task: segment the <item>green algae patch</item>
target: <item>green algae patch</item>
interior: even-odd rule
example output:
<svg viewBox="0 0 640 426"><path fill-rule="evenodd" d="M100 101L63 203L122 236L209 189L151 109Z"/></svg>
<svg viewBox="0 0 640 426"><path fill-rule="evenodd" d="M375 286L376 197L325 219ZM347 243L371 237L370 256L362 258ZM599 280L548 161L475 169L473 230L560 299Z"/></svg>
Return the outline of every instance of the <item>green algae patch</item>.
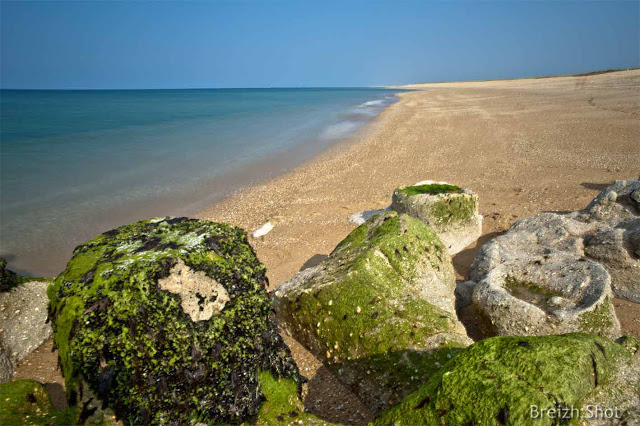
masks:
<svg viewBox="0 0 640 426"><path fill-rule="evenodd" d="M474 194L465 192L462 188L447 184L428 184L415 186L400 187L394 192L393 201L393 209L399 212L407 213L434 227L437 232L442 232L450 225L462 226L477 219L478 209L477 198Z"/></svg>
<svg viewBox="0 0 640 426"><path fill-rule="evenodd" d="M457 186L443 183L426 183L424 185L402 186L395 189L393 193L391 209L400 213L404 213L420 220L431 227L439 235L448 251L452 255L460 252L480 236L482 228L482 217L478 212L479 203L478 196L470 190L461 188Z"/></svg>
<svg viewBox="0 0 640 426"><path fill-rule="evenodd" d="M422 194L442 194L461 193L463 190L459 187L454 185L446 184L426 184L422 185L419 185L403 187L398 191L410 196Z"/></svg>
<svg viewBox="0 0 640 426"><path fill-rule="evenodd" d="M41 384L32 380L19 380L0 384L0 424L5 425L70 425L77 424L79 417L79 408L71 408L60 410L53 407L48 394Z"/></svg>
<svg viewBox="0 0 640 426"><path fill-rule="evenodd" d="M76 248L72 260L48 289L50 304L49 313L70 403L74 403L88 396L83 394L84 384L127 424L204 422L209 423L240 422L257 414L262 396L257 370L271 371L275 377L287 377L297 384L301 378L288 349L276 331L271 301L266 292L267 281L265 267L258 260L243 230L220 223L181 218L167 218L142 221L110 231Z"/></svg>
<svg viewBox="0 0 640 426"><path fill-rule="evenodd" d="M274 425L278 424L283 425L303 424L310 425L332 425L311 414L304 412L304 406L299 395L299 385L294 380L281 378L277 380L269 371L260 371L259 378L265 400L260 408L255 424L260 425Z"/></svg>
<svg viewBox="0 0 640 426"><path fill-rule="evenodd" d="M599 335L605 334L614 326L613 319L615 316L615 312L609 297L607 297L603 303L591 311L588 311L581 314L578 320L580 324L580 331L588 333L598 334Z"/></svg>
<svg viewBox="0 0 640 426"><path fill-rule="evenodd" d="M450 425L482 424L493 425L552 425L555 419L547 417L540 419L531 419L531 405L546 410L573 406L578 407L593 392L607 385L614 377L620 366L628 364L631 360L631 356L624 347L610 340L593 335L577 333L567 335L531 337L512 336L490 338L477 343L461 351L423 386L403 400L401 404L384 413L375 421L375 425L445 424Z"/></svg>
<svg viewBox="0 0 640 426"><path fill-rule="evenodd" d="M431 205L431 215L436 219L436 223L447 225L453 223L464 223L470 221L475 217L477 209L475 197L463 195L453 196L448 198L444 198L435 202Z"/></svg>

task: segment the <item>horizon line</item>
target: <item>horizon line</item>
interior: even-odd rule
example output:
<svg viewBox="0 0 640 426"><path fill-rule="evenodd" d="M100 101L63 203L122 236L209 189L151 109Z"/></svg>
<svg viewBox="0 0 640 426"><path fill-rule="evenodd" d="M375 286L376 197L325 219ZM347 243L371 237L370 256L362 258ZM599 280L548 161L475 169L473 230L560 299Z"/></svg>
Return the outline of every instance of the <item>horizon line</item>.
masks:
<svg viewBox="0 0 640 426"><path fill-rule="evenodd" d="M0 87L1 91L106 91L157 91L180 90L267 90L277 89L279 90L312 89L382 89L403 90L401 87L415 85L447 83L481 82L498 81L503 81L525 79L536 79L560 77L575 77L595 75L607 73L636 70L640 70L640 67L624 67L626 68L606 69L601 69L579 73L574 73L515 77L496 78L467 80L443 80L420 82L415 82L403 84L394 84L363 86L273 86L261 87L257 86L237 87L190 87L142 88L6 88Z"/></svg>

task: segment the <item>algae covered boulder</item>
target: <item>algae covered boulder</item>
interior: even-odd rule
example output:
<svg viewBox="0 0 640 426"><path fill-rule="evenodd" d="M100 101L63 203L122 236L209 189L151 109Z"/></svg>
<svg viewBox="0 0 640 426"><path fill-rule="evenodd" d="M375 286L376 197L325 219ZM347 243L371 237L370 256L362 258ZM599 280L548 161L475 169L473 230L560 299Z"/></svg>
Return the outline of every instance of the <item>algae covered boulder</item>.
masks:
<svg viewBox="0 0 640 426"><path fill-rule="evenodd" d="M478 196L470 190L443 182L423 181L410 186L402 186L395 189L393 195L391 208L396 211L408 214L419 219L434 229L445 245L450 255L456 254L478 239L482 231L482 217L478 211Z"/></svg>
<svg viewBox="0 0 640 426"><path fill-rule="evenodd" d="M381 410L395 403L418 386L420 378L436 370L460 348L472 343L455 314L454 299L455 279L451 260L444 246L434 231L417 219L394 212L386 212L370 219L346 237L320 265L303 271L289 281L275 288L277 310L284 329L319 357L373 410Z"/></svg>
<svg viewBox="0 0 640 426"><path fill-rule="evenodd" d="M271 302L265 290L267 283L264 268L249 245L244 231L223 224L184 218L167 218L142 221L110 231L76 248L70 263L49 288L50 307L49 314L70 401L86 400L94 395L128 424L203 422L207 424L244 421L257 414L263 398L259 374L265 371L299 385L298 371L287 348L276 331Z"/></svg>
<svg viewBox="0 0 640 426"><path fill-rule="evenodd" d="M575 424L583 420L604 420L604 424L634 424L640 405L640 366L638 354L611 340L587 334L575 334L531 337L511 336L486 339L465 349L415 392L404 399L401 404L386 412L375 421L376 425L407 425L428 424L467 425L471 424L502 425L538 425Z"/></svg>

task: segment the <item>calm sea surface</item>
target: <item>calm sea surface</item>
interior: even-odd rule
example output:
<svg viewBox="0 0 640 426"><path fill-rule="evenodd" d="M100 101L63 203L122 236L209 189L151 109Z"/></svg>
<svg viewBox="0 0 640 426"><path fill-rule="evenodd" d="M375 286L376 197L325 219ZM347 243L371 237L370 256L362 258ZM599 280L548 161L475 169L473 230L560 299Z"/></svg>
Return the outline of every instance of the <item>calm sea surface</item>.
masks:
<svg viewBox="0 0 640 426"><path fill-rule="evenodd" d="M209 90L1 91L0 168L0 256L8 258L11 268L26 274L54 276L63 269L75 246L111 228L152 216L188 215L250 183L277 175L311 157L332 143L348 136L394 101L394 91L382 89L213 89Z"/></svg>

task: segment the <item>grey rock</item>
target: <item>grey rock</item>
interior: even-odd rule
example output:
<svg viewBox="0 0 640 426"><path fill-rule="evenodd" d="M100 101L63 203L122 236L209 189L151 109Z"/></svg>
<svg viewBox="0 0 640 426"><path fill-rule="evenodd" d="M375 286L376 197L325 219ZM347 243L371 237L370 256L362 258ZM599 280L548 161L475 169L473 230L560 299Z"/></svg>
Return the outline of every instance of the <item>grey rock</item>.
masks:
<svg viewBox="0 0 640 426"><path fill-rule="evenodd" d="M467 281L458 283L455 290L456 304L456 309L460 309L472 304L472 296L474 288L476 283L472 281Z"/></svg>
<svg viewBox="0 0 640 426"><path fill-rule="evenodd" d="M615 182L603 191L583 210L569 214L568 217L584 223L598 223L598 230L584 239L586 255L602 263L612 276L612 284L614 295L640 304L640 210L637 199L640 195L640 180L620 180Z"/></svg>
<svg viewBox="0 0 640 426"><path fill-rule="evenodd" d="M482 232L482 217L478 211L478 198L476 194L467 189L457 187L444 182L423 181L410 186L401 186L394 190L391 208L396 211L408 214L419 219L434 229L445 245L450 255L454 255L477 240Z"/></svg>
<svg viewBox="0 0 640 426"><path fill-rule="evenodd" d="M617 227L600 231L584 239L584 252L586 256L603 264L612 276L613 289L617 297L640 303L640 246L640 218L635 218L624 222Z"/></svg>
<svg viewBox="0 0 640 426"><path fill-rule="evenodd" d="M371 218L381 213L391 210L390 206L383 209L375 209L362 211L355 213L348 218L349 221L357 225L361 225Z"/></svg>
<svg viewBox="0 0 640 426"><path fill-rule="evenodd" d="M569 216L585 222L592 221L600 221L616 223L638 216L640 213L637 208L637 194L640 189L640 180L617 180L603 191L584 209L570 214Z"/></svg>
<svg viewBox="0 0 640 426"><path fill-rule="evenodd" d="M0 293L0 327L2 331L0 335L0 381L7 376L7 366L11 365L9 377L13 374L13 367L28 354L42 344L52 333L50 325L46 323L48 300L46 293L48 282L32 281L20 285L7 292Z"/></svg>
<svg viewBox="0 0 640 426"><path fill-rule="evenodd" d="M556 252L549 255L535 256L510 261L493 268L475 287L473 293L473 303L486 320L484 325L486 333L501 335L537 335L560 334L572 332L586 332L610 338L617 338L620 334L620 325L616 317L611 300L610 276L600 264L571 254Z"/></svg>
<svg viewBox="0 0 640 426"><path fill-rule="evenodd" d="M471 279L476 282L483 280L491 270L504 263L521 261L555 253L569 254L590 259L602 264L610 275L612 289L615 296L640 303L640 213L634 206L631 195L640 188L640 181L628 180L615 182L596 197L585 209L564 215L545 213L518 221L504 234L491 240L478 251L472 268Z"/></svg>
<svg viewBox="0 0 640 426"><path fill-rule="evenodd" d="M638 189L635 190L631 192L629 197L632 203L639 212L640 210L640 190Z"/></svg>

